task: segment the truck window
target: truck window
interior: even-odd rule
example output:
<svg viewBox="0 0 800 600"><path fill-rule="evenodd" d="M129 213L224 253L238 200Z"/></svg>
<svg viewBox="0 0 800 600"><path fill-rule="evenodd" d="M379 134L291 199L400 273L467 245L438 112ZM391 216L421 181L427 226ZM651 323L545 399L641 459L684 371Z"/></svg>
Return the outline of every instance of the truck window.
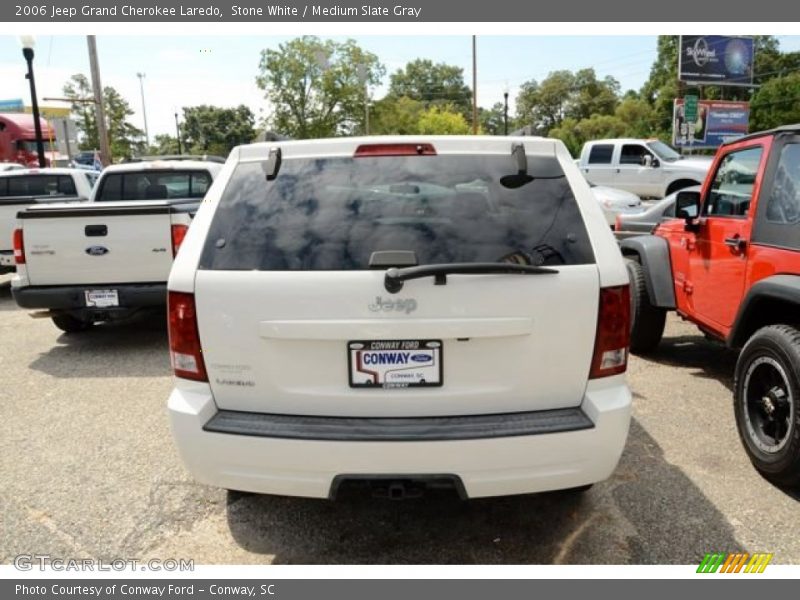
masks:
<svg viewBox="0 0 800 600"><path fill-rule="evenodd" d="M611 164L613 154L614 146L613 144L597 144L592 146L590 152L588 160L589 164Z"/></svg>
<svg viewBox="0 0 800 600"><path fill-rule="evenodd" d="M96 201L114 201L180 199L203 198L211 182L211 175L206 171L201 171L147 170L147 171L124 173L115 173L107 175L100 184Z"/></svg>
<svg viewBox="0 0 800 600"><path fill-rule="evenodd" d="M786 144L782 149L779 163L772 182L772 188L767 199L766 217L769 222L783 224L795 224L800 222L800 144Z"/></svg>
<svg viewBox="0 0 800 600"><path fill-rule="evenodd" d="M641 166L643 163L643 156L653 156L644 146L636 144L626 144L622 146L620 158L620 164L634 165Z"/></svg>
<svg viewBox="0 0 800 600"><path fill-rule="evenodd" d="M27 175L23 176L15 176L7 178L7 189L0 188L5 196L15 197L28 196L48 196L73 195L77 194L74 182L70 176L42 175Z"/></svg>
<svg viewBox="0 0 800 600"><path fill-rule="evenodd" d="M747 215L760 162L763 151L763 147L759 146L731 152L723 157L714 176L704 211L707 216L736 217L742 217Z"/></svg>

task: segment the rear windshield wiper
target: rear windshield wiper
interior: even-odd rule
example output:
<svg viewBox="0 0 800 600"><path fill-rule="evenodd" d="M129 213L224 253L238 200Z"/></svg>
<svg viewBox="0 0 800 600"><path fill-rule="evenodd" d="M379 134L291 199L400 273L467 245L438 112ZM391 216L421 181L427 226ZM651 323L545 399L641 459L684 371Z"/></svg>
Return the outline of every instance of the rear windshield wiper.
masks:
<svg viewBox="0 0 800 600"><path fill-rule="evenodd" d="M446 285L446 274L557 274L558 270L546 267L499 262L480 262L478 263L456 263L434 264L403 268L391 268L387 270L384 280L385 289L390 293L396 293L402 290L405 281L431 276L435 277L435 285Z"/></svg>

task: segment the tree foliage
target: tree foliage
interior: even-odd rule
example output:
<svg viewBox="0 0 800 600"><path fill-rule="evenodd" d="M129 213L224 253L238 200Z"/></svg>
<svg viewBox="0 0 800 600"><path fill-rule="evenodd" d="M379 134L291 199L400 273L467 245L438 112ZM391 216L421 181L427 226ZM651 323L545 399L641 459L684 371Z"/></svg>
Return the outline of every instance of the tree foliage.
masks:
<svg viewBox="0 0 800 600"><path fill-rule="evenodd" d="M460 67L439 63L435 63L427 59L418 59L408 63L404 68L397 71L390 76L389 96L404 97L423 103L425 107L448 105L466 117L470 116L472 111L472 91L464 82L463 71Z"/></svg>
<svg viewBox="0 0 800 600"><path fill-rule="evenodd" d="M420 115L418 126L419 130L418 133L424 135L463 135L471 133L472 129L470 125L461 113L456 111L454 106L449 105L444 106L431 106Z"/></svg>
<svg viewBox="0 0 800 600"><path fill-rule="evenodd" d="M115 159L135 155L144 149L144 132L128 120L134 113L129 104L114 87L106 86L102 89L111 156ZM64 97L71 99L71 109L81 136L79 144L80 149L87 150L100 148L95 115L96 109L92 88L87 77L82 74L75 74L63 86Z"/></svg>
<svg viewBox="0 0 800 600"><path fill-rule="evenodd" d="M326 137L353 134L363 129L365 117L365 86L379 84L385 72L376 55L361 49L353 39L342 43L329 40L321 40L314 36L304 36L279 45L278 50L268 49L262 51L256 82L272 106L272 114L267 124L277 132L296 138Z"/></svg>
<svg viewBox="0 0 800 600"><path fill-rule="evenodd" d="M191 107L183 107L183 115L182 136L188 153L227 156L233 147L251 142L256 134L254 126L255 118L249 107L243 105L233 108L225 108L207 105L202 105Z"/></svg>

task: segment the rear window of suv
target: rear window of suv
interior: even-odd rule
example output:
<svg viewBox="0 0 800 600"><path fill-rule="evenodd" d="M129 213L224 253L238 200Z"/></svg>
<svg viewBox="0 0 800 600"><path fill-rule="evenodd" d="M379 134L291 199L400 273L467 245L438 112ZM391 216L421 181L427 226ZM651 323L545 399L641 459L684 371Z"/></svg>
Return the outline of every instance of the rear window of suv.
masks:
<svg viewBox="0 0 800 600"><path fill-rule="evenodd" d="M210 227L200 262L201 270L356 270L369 268L371 253L378 251L414 251L418 264L513 261L534 264L570 265L595 263L593 253L579 208L556 158L528 156L528 177L518 175L516 161L509 155L443 155L433 156L285 159L274 182L265 180L266 162L239 163L226 187Z"/></svg>
<svg viewBox="0 0 800 600"><path fill-rule="evenodd" d="M101 182L95 201L116 201L182 199L203 198L212 181L210 174L206 171L147 170L143 171L124 172L108 174Z"/></svg>

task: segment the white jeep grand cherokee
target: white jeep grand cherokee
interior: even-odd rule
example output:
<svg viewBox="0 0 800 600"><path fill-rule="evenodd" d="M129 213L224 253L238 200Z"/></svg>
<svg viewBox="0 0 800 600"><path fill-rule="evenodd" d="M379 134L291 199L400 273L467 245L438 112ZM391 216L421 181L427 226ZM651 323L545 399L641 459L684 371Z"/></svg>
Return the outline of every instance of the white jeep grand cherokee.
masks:
<svg viewBox="0 0 800 600"><path fill-rule="evenodd" d="M341 482L352 480L384 481L391 496L402 496L408 485L448 482L467 498L587 487L610 476L619 459L628 433L631 399L625 379L629 326L628 278L619 250L592 193L560 140L494 137L371 137L256 144L235 148L199 210L178 254L168 283L170 350L176 381L168 403L174 437L183 460L198 481L236 491L333 498Z"/></svg>

